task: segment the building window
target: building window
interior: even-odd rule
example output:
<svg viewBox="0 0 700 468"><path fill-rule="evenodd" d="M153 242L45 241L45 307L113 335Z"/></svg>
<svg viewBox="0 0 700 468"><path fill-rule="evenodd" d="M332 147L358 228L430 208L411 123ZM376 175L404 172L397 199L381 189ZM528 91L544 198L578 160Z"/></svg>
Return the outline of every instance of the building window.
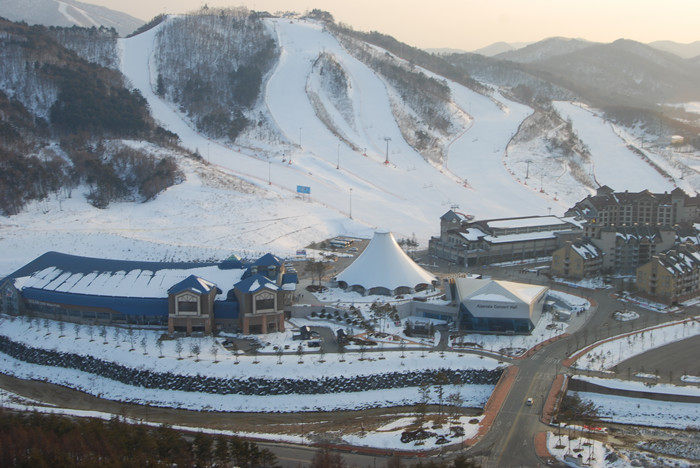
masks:
<svg viewBox="0 0 700 468"><path fill-rule="evenodd" d="M18 314L19 311L18 306L18 301L17 294L14 289L14 288L8 285L3 293L3 297L1 302L3 311L4 313L13 314Z"/></svg>
<svg viewBox="0 0 700 468"><path fill-rule="evenodd" d="M190 315L197 315L199 310L199 302L198 297L192 294L184 294L177 297L176 302L177 314Z"/></svg>
<svg viewBox="0 0 700 468"><path fill-rule="evenodd" d="M271 311L275 311L275 294L267 292L263 292L255 297L255 312Z"/></svg>

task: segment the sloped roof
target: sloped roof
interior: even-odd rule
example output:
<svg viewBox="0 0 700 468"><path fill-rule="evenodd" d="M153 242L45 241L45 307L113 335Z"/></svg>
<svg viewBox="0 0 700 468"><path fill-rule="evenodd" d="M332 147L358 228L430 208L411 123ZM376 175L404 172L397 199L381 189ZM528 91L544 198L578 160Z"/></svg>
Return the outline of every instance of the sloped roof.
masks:
<svg viewBox="0 0 700 468"><path fill-rule="evenodd" d="M337 281L344 282L349 286L361 286L366 289L381 287L393 291L400 287L414 288L421 284L430 284L437 279L431 274L416 264L399 246L391 233L386 231L377 231L366 248L353 263L337 276Z"/></svg>
<svg viewBox="0 0 700 468"><path fill-rule="evenodd" d="M255 274L235 284L235 288L243 292L248 293L253 293L258 291L264 288L276 291L280 288L272 281L265 276L261 274Z"/></svg>
<svg viewBox="0 0 700 468"><path fill-rule="evenodd" d="M676 275L692 272L695 268L700 268L700 252L697 251L696 248L688 244L684 244L679 250L671 250L658 256L658 261L661 266L666 269L675 276Z"/></svg>
<svg viewBox="0 0 700 468"><path fill-rule="evenodd" d="M571 246L572 250L576 252L578 255L584 259L591 259L603 256L603 253L600 249L589 240L585 239L587 240L582 240L573 242Z"/></svg>
<svg viewBox="0 0 700 468"><path fill-rule="evenodd" d="M172 286L168 291L169 294L176 294L185 291L190 291L200 295L205 294L216 288L216 285L204 279L194 275L191 275L180 282Z"/></svg>
<svg viewBox="0 0 700 468"><path fill-rule="evenodd" d="M616 237L623 242L627 243L634 242L638 243L643 241L647 241L653 243L659 243L662 241L659 228L655 226L618 226L616 227L605 228L606 232L614 231L616 233Z"/></svg>
<svg viewBox="0 0 700 468"><path fill-rule="evenodd" d="M297 271L291 271L284 274L282 278L282 289L289 291L296 291L296 285L299 283Z"/></svg>
<svg viewBox="0 0 700 468"><path fill-rule="evenodd" d="M544 292L549 288L544 286L506 281L471 278L457 278L456 283L459 293L460 300L470 300L516 302L530 303L538 298Z"/></svg>
<svg viewBox="0 0 700 468"><path fill-rule="evenodd" d="M166 298L169 289L192 276L205 279L209 282L227 287L238 281L243 274L243 270L223 270L215 263L155 262L126 261L83 257L54 252L48 252L11 274L8 278L20 290L31 289L40 291L110 297L147 298Z"/></svg>
<svg viewBox="0 0 700 468"><path fill-rule="evenodd" d="M282 261L276 256L270 253L267 253L254 262L252 266L266 266L264 267L273 266L279 267L282 265Z"/></svg>

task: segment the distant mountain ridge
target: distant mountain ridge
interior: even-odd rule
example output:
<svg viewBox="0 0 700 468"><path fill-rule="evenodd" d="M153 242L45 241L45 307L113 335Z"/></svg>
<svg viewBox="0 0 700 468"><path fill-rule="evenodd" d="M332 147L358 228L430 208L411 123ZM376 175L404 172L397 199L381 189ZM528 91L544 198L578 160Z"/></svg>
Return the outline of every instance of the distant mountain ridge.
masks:
<svg viewBox="0 0 700 468"><path fill-rule="evenodd" d="M623 105L631 105L639 103L651 106L670 101L694 100L700 98L700 89L697 85L700 74L700 68L695 64L670 53L661 51L639 42L622 39L609 44L593 44L587 47L552 57L530 64L537 73L584 96L595 105L603 107L616 102Z"/></svg>
<svg viewBox="0 0 700 468"><path fill-rule="evenodd" d="M532 43L527 42L509 43L500 41L482 48L472 51L473 53L483 55L489 57L508 52L517 50L527 46Z"/></svg>
<svg viewBox="0 0 700 468"><path fill-rule="evenodd" d="M536 43L530 42L510 42L498 41L481 48L469 51L451 48L439 48L425 49L429 52L439 54L471 53L478 54L488 57L492 57L514 51L520 50L530 45L542 42L548 42L552 39L560 39L564 41L576 40L575 39L555 38L548 38ZM665 40L660 40L646 44L655 49L672 53L682 58L688 59L700 57L700 40L686 44ZM513 60L517 62L523 60Z"/></svg>
<svg viewBox="0 0 700 468"><path fill-rule="evenodd" d="M109 28L113 28L122 36L126 36L145 23L144 21L124 13L100 6L80 2L73 0L3 0L0 4L0 16L13 21L50 26L57 26L66 27L77 26L90 28L103 26Z"/></svg>
<svg viewBox="0 0 700 468"><path fill-rule="evenodd" d="M508 51L495 55L494 58L501 60L507 60L520 63L528 63L545 60L556 56L563 55L590 47L596 43L580 39L572 39L560 37L552 37L526 46L522 48Z"/></svg>
<svg viewBox="0 0 700 468"><path fill-rule="evenodd" d="M648 44L650 46L656 49L672 53L682 58L686 58L687 59L700 57L700 41L696 41L688 44L683 44L671 41L656 41Z"/></svg>
<svg viewBox="0 0 700 468"><path fill-rule="evenodd" d="M538 96L545 99L571 99L564 90L576 97L597 107L606 108L617 106L646 108L650 109L668 102L694 101L700 99L700 89L697 85L700 79L700 61L698 57L686 59L679 56L639 42L623 39L607 44L555 37L546 39L517 50L512 50L489 57L479 54L455 54L445 57L452 63L468 71L480 80L489 81L525 92L522 96Z"/></svg>

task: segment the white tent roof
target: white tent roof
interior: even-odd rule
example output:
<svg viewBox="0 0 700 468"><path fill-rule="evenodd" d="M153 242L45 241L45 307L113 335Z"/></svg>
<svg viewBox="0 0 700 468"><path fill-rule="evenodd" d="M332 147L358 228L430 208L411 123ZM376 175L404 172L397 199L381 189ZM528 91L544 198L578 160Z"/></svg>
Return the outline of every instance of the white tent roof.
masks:
<svg viewBox="0 0 700 468"><path fill-rule="evenodd" d="M337 276L337 281L344 282L350 287L359 285L367 289L381 287L393 291L399 287L415 288L418 284L430 284L437 279L431 274L416 264L400 247L390 232L377 231L367 247L355 261Z"/></svg>

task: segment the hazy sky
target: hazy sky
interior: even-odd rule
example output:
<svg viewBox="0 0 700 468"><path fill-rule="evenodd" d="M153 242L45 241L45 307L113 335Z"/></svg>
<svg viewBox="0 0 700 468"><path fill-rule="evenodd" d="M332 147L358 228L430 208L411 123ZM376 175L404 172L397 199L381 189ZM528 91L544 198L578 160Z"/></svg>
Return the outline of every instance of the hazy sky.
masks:
<svg viewBox="0 0 700 468"><path fill-rule="evenodd" d="M304 12L315 7L332 13L336 21L351 25L355 29L365 31L375 30L392 36L411 45L424 48L446 47L473 50L499 41L512 42L532 42L554 36L581 38L599 42L611 42L622 37L646 43L657 40L672 40L683 44L700 40L700 0L438 0L426 1L404 0L251 0L244 2L233 0L81 0L85 2L102 5L147 20L160 13L180 13L199 8L206 3L210 6L243 6L260 11L291 11Z"/></svg>

